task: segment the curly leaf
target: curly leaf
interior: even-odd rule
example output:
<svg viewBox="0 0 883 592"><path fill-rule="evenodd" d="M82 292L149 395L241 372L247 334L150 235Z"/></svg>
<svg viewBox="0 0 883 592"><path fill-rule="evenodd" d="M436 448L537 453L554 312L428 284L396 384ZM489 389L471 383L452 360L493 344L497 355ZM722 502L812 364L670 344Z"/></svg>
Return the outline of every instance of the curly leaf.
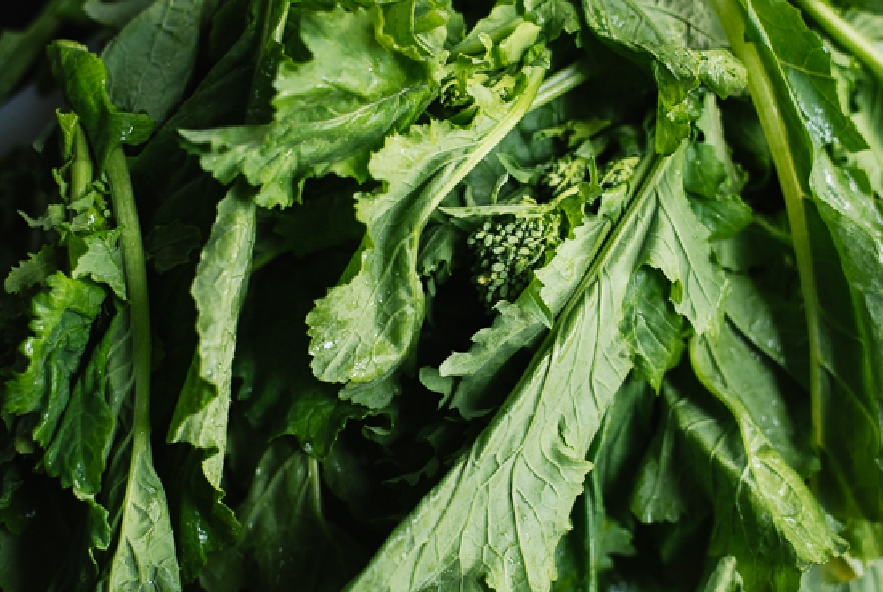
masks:
<svg viewBox="0 0 883 592"><path fill-rule="evenodd" d="M360 195L356 214L367 226L366 248L361 254L359 272L349 283L333 288L308 316L314 372L321 380L332 382L366 382L380 378L399 365L409 350L423 317L424 295L416 269L420 235L431 214L443 199L484 156L508 133L527 111L542 78L542 69L527 67L524 91L510 103L504 103L488 89L477 85L471 88L479 109L471 124L462 128L447 122L434 121L428 125L415 126L405 135L392 136L370 162L371 175L385 182L385 191Z"/></svg>
<svg viewBox="0 0 883 592"><path fill-rule="evenodd" d="M375 40L372 16L365 10L350 12L339 8L330 12L307 12L301 17L300 32L304 43L314 58L306 63L296 63L289 58L282 58L274 83L276 92L272 102L275 112L272 123L200 131L181 131L190 151L199 155L202 166L225 184L240 174L260 190L255 199L263 207L288 206L300 200L300 189L305 179L330 172L363 180L367 177L366 165L371 151L377 148L390 132L404 129L420 114L434 93L434 83L425 65L386 50Z"/></svg>
<svg viewBox="0 0 883 592"><path fill-rule="evenodd" d="M91 282L71 279L58 272L47 279L49 290L36 295L32 302L34 319L30 325L35 334L22 344L21 350L29 359L27 368L7 382L3 400L3 412L6 418L35 413L40 417L33 429L33 439L42 446L48 445L70 397L70 381L77 369L89 338L91 326L105 298L105 291Z"/></svg>

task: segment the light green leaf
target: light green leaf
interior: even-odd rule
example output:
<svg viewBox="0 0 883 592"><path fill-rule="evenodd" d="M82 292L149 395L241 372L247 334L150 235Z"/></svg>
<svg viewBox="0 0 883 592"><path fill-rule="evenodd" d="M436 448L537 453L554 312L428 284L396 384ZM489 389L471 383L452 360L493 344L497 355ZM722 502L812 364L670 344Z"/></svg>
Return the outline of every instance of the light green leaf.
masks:
<svg viewBox="0 0 883 592"><path fill-rule="evenodd" d="M743 592L743 584L742 579L738 572L736 559L732 556L726 556L720 558L716 563L714 568L705 581L698 590L701 592Z"/></svg>
<svg viewBox="0 0 883 592"><path fill-rule="evenodd" d="M388 49L398 51L415 60L433 58L441 54L448 36L448 21L453 11L450 0L406 0L401 2L381 3L377 15L377 41Z"/></svg>
<svg viewBox="0 0 883 592"><path fill-rule="evenodd" d="M214 489L207 509L196 502L184 505L184 511L194 513L184 523L202 522L202 530L212 530L212 536L203 536L200 529L184 528L179 532L182 539L182 566L186 579L194 578L206 560L206 554L234 536L237 523L231 511L220 503L224 491L220 487L227 440L227 427L231 395L232 365L238 319L246 291L256 230L255 206L252 193L243 183L237 183L218 205L217 217L208 240L202 252L191 291L196 303L198 344L185 384L179 397L168 433L169 442L189 443L196 449L204 480ZM204 490L203 481L197 484L186 484L181 495L190 496L194 490Z"/></svg>
<svg viewBox="0 0 883 592"><path fill-rule="evenodd" d="M797 591L801 572L815 563L822 563L846 550L846 543L832 531L825 513L800 476L783 460L744 408L732 419L726 410L695 386L667 381L662 392L683 439L685 456L680 460L688 466L715 508L714 525L709 551L713 555L733 555L737 561L737 568L747 590L778 592ZM726 400L731 409L737 409L733 396Z"/></svg>
<svg viewBox="0 0 883 592"><path fill-rule="evenodd" d="M363 10L348 12L338 8L331 12L303 12L299 29L304 43L314 57L307 63L296 63L287 57L282 60L274 82L276 93L272 101L275 112L272 123L201 131L182 131L189 150L199 155L202 166L222 182L229 184L239 173L260 190L255 198L264 207L287 206L300 201L300 190L305 179L330 172L363 180L367 177L366 165L371 151L378 148L387 134L404 129L422 112L434 92L434 83L423 64L385 50L375 39L373 22L369 13Z"/></svg>
<svg viewBox="0 0 883 592"><path fill-rule="evenodd" d="M111 563L105 590L116 592L180 592L181 586L172 528L163 486L154 468L150 448L146 447L133 456L128 476L118 544Z"/></svg>
<svg viewBox="0 0 883 592"><path fill-rule="evenodd" d="M683 166L685 153L682 149L675 157L677 162L672 166L679 171L677 175L667 175L662 178L658 189L660 207L653 233L654 238L652 250L646 254L648 264L662 271L673 285L670 297L676 311L688 319L696 332L701 334L714 329L721 317L723 299L726 287L726 278L721 270L713 265L711 251L707 242L709 233L696 218L687 201L680 170Z"/></svg>
<svg viewBox="0 0 883 592"><path fill-rule="evenodd" d="M38 252L29 254L28 259L20 262L18 266L11 269L4 282L4 289L9 293L20 293L36 285L46 285L48 278L54 274L57 269L55 248L51 245L44 245Z"/></svg>
<svg viewBox="0 0 883 592"><path fill-rule="evenodd" d="M637 370L658 393L664 373L674 367L680 359L683 350L684 320L674 309L667 297L668 283L661 274L642 268L633 277L627 293L625 307L627 312L621 329L629 343Z"/></svg>
<svg viewBox="0 0 883 592"><path fill-rule="evenodd" d="M118 246L120 234L117 230L101 233L96 233L82 238L87 250L77 258L76 265L70 275L75 279L86 276L90 277L97 283L107 284L121 301L126 299L126 288L123 267L122 254Z"/></svg>
<svg viewBox="0 0 883 592"><path fill-rule="evenodd" d="M373 158L370 165L372 176L384 181L385 189L381 193L359 195L356 216L368 226L367 249L362 253L358 273L349 283L333 288L308 316L314 372L321 380L332 382L367 382L381 377L399 365L408 352L423 319L424 295L416 269L420 235L432 212L465 175L505 136L526 113L542 78L541 69L527 67L524 91L508 105L483 86L471 87L479 110L469 126L462 128L445 121L415 126L405 135L392 136Z"/></svg>
<svg viewBox="0 0 883 592"><path fill-rule="evenodd" d="M91 326L105 297L105 290L89 282L70 279L59 272L47 279L49 290L36 295L32 301L33 319L30 326L34 334L22 344L21 350L28 359L28 365L24 372L16 373L6 384L3 403L3 412L7 420L13 417L36 413L38 418L32 432L34 440L44 447L48 445L70 397L70 380L79 367L81 358L89 339Z"/></svg>

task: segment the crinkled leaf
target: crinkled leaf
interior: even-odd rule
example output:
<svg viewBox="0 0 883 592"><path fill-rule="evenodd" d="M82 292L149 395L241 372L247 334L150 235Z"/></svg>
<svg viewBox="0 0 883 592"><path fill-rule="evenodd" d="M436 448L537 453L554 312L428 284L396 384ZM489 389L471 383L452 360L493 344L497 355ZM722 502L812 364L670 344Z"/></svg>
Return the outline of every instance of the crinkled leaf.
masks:
<svg viewBox="0 0 883 592"><path fill-rule="evenodd" d="M368 226L368 247L362 254L358 274L348 283L332 289L307 317L311 338L310 352L314 357L312 366L317 377L328 382L367 382L381 377L399 365L410 349L423 318L424 296L416 268L420 235L432 212L472 167L498 143L526 113L542 77L542 70L528 66L524 91L510 103L505 103L481 85L472 88L479 110L470 125L464 128L437 121L414 127L405 135L391 136L371 161L371 175L385 182L383 192L359 195L356 216Z"/></svg>
<svg viewBox="0 0 883 592"><path fill-rule="evenodd" d="M31 253L27 259L20 262L18 266L11 269L4 282L4 289L9 293L20 293L36 285L46 285L47 279L57 271L56 253L53 246L46 244L36 253Z"/></svg>
<svg viewBox="0 0 883 592"><path fill-rule="evenodd" d="M653 249L647 253L647 263L663 272L672 284L670 298L676 311L687 318L698 334L713 330L722 315L721 307L726 289L726 278L721 270L713 264L711 250L707 242L709 235L706 229L696 218L686 198L681 174L663 176L657 189L660 196L660 207L654 231ZM676 154L674 168L680 170L683 166L685 150Z"/></svg>
<svg viewBox="0 0 883 592"><path fill-rule="evenodd" d="M76 265L70 275L75 279L87 276L97 283L103 283L110 287L121 300L126 300L126 288L123 267L122 254L118 246L119 236L119 231L96 233L82 238L87 250L77 258Z"/></svg>
<svg viewBox="0 0 883 592"><path fill-rule="evenodd" d="M131 20L103 49L101 57L111 74L107 81L107 93L113 103L121 110L133 113L146 112L155 123L163 122L183 95L196 59L203 0L191 0L184 2L173 0L157 0Z"/></svg>
<svg viewBox="0 0 883 592"><path fill-rule="evenodd" d="M107 92L107 70L100 58L89 52L85 46L69 41L55 41L47 49L55 77L60 81L66 99L76 113L91 142L99 168L103 169L111 151L122 143L139 144L148 138L154 126L148 115L122 112L111 102Z"/></svg>
<svg viewBox="0 0 883 592"><path fill-rule="evenodd" d="M91 327L105 297L104 290L90 282L70 279L59 272L47 279L48 290L35 296L32 302L34 318L30 325L34 335L23 342L21 350L28 359L27 370L14 375L6 384L3 403L3 415L9 419L17 415L37 414L38 419L33 429L33 439L44 447L49 444L70 397L70 380L79 367L81 358L89 339Z"/></svg>
<svg viewBox="0 0 883 592"><path fill-rule="evenodd" d="M251 185L261 187L255 200L264 207L287 206L300 200L300 189L305 178L332 173L364 180L370 151L377 148L389 132L403 129L417 117L432 96L434 84L424 66L403 56L389 52L376 42L371 14L363 10L351 12L338 9L331 12L309 12L302 15L299 29L304 43L314 56L307 63L296 63L287 58L281 61L274 83L276 94L272 102L275 109L274 120L268 124L200 131L182 131L190 150L200 155L201 165L224 183L242 173Z"/></svg>
<svg viewBox="0 0 883 592"><path fill-rule="evenodd" d="M200 457L204 480L215 490L212 496L201 495L202 500L192 501L187 496L206 488L204 483L185 485L181 495L186 498L181 502L188 526L179 530L182 541L182 567L186 579L194 578L206 560L206 554L228 542L235 535L236 523L231 511L220 503L223 494L220 485L227 440L228 413L231 402L232 365L235 343L236 329L249 275L256 227L255 206L251 192L240 182L230 190L218 206L218 215L200 258L192 288L197 310L197 330L199 341L185 384L179 397L168 435L169 442L189 443L198 450L191 453ZM193 529L192 523L200 523L201 528Z"/></svg>
<svg viewBox="0 0 883 592"><path fill-rule="evenodd" d="M148 447L132 457L126 488L119 539L106 582L106 589L124 592L148 590L159 592L180 592L181 586L172 527L163 486L154 468L150 448Z"/></svg>
<svg viewBox="0 0 883 592"><path fill-rule="evenodd" d="M60 478L63 488L71 487L78 498L95 497L100 491L116 429L118 417L125 402L131 397L133 390L131 351L131 336L128 313L123 312L116 315L94 351L84 372L74 386L71 397L52 442L48 446L42 463L48 474Z"/></svg>
<svg viewBox="0 0 883 592"><path fill-rule="evenodd" d="M378 7L377 40L386 48L400 52L413 59L417 60L435 57L442 53L448 34L447 25L453 11L450 0L406 0L401 2L383 3Z"/></svg>

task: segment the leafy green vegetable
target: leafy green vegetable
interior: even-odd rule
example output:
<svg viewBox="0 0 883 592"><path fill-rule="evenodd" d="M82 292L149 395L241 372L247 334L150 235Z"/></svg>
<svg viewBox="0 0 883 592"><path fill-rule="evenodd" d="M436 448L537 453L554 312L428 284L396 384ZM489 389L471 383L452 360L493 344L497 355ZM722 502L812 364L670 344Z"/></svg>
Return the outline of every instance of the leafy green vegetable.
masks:
<svg viewBox="0 0 883 592"><path fill-rule="evenodd" d="M45 55L67 103L42 139L0 162L0 581L2 590L103 590L532 591L668 590L789 592L878 589L883 547L883 208L883 67L879 1L819 3L815 0L538 0L482 2L439 0L69 0L48 3L29 30L0 36L0 97ZM72 20L94 47L52 37Z"/></svg>

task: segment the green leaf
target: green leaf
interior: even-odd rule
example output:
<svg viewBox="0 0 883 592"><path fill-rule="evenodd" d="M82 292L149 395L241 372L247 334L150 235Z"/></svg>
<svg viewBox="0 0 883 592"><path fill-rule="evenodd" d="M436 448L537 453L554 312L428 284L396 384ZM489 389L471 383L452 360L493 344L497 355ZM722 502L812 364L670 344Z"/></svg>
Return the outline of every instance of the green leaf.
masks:
<svg viewBox="0 0 883 592"><path fill-rule="evenodd" d="M718 559L714 568L698 591L701 592L742 592L743 588L743 584L742 579L737 570L737 562L734 556L726 556Z"/></svg>
<svg viewBox="0 0 883 592"><path fill-rule="evenodd" d="M152 180L159 170L165 176L171 164L185 159L187 154L180 146L179 128L189 129L222 125L241 120L247 104L249 91L254 74L255 31L249 27L214 66L182 104L149 141L132 163L133 176L137 179L146 175Z"/></svg>
<svg viewBox="0 0 883 592"><path fill-rule="evenodd" d="M96 155L97 165L103 170L112 151L123 143L136 145L145 141L152 131L153 124L147 115L122 112L113 105L107 93L107 70L101 59L89 52L85 46L69 41L54 41L47 49L55 77L60 81L65 97L77 115L88 136Z"/></svg>
<svg viewBox="0 0 883 592"><path fill-rule="evenodd" d="M305 452L320 460L326 457L349 419L362 419L370 414L367 408L343 400L338 396L339 386L319 381L312 373L308 351L309 339L304 319L325 286L334 283L348 261L349 253L344 250L326 250L292 268L286 259L275 262L254 275L250 283L248 299L238 333L234 371L239 387L240 407L253 428L271 439L284 434L295 436ZM303 208L290 210L290 216L297 216ZM285 310L286 314L280 317L279 310ZM313 215L303 212L309 220Z"/></svg>
<svg viewBox="0 0 883 592"><path fill-rule="evenodd" d="M76 383L55 435L49 444L42 462L48 474L60 478L63 487L71 488L78 499L94 499L102 489L102 482L122 409L125 403L130 410L133 385L131 359L131 336L127 310L116 315L94 351L84 372Z"/></svg>
<svg viewBox="0 0 883 592"><path fill-rule="evenodd" d="M676 522L684 517L696 503L695 496L687 486L686 468L679 457L679 427L672 408L663 409L664 417L642 461L631 498L631 509L637 519L645 523Z"/></svg>
<svg viewBox="0 0 883 592"><path fill-rule="evenodd" d="M883 512L883 473L877 463L881 448L880 423L877 418L883 365L880 344L880 288L873 283L883 274L883 261L869 253L883 249L880 207L870 197L865 177L835 165L828 154L828 146L856 153L868 146L848 116L842 110L836 81L832 76L830 56L815 33L808 29L797 11L786 3L763 0L730 1L715 3L730 40L742 60L748 64L750 89L768 140L784 194L801 282L809 337L810 384L814 445L821 450L822 472L817 482L820 498L837 519L879 519Z"/></svg>
<svg viewBox="0 0 883 592"><path fill-rule="evenodd" d="M665 175L660 180L660 185L657 189L660 197L660 208L654 234L653 249L646 254L647 263L663 272L672 285L670 297L676 311L688 319L696 332L701 334L714 329L721 318L723 298L726 290L726 278L721 270L713 265L711 251L707 242L709 234L696 218L687 201L681 175ZM676 163L672 165L678 171L684 166L685 150L675 154Z"/></svg>
<svg viewBox="0 0 883 592"><path fill-rule="evenodd" d="M673 153L690 132L690 123L701 114L694 106L694 92L701 83L723 98L741 92L745 86L745 69L726 49L726 38L716 15L708 3L673 0L629 2L625 3L602 0L583 0L582 4L588 25L601 39L635 53L640 61L649 61L659 90L657 114L656 147L659 152L665 154Z"/></svg>
<svg viewBox="0 0 883 592"><path fill-rule="evenodd" d="M846 543L832 531L825 513L804 482L778 454L744 407L733 417L721 406L715 405L697 385L667 381L663 388L665 400L684 442L684 455L681 462L686 464L715 508L715 520L709 552L713 555L736 557L738 570L746 589L760 591L797 591L801 572L814 563L822 563L846 550ZM738 409L730 397L727 402L731 409Z"/></svg>
<svg viewBox="0 0 883 592"><path fill-rule="evenodd" d="M237 547L246 556L256 563L259 571L248 580L257 583L262 590L275 591L288 590L292 581L309 590L336 592L357 572L365 558L357 543L324 517L317 461L293 449L281 440L269 448L258 466L260 476L253 481L248 497L240 510L245 527Z"/></svg>
<svg viewBox="0 0 883 592"><path fill-rule="evenodd" d="M415 60L433 58L441 54L448 36L448 21L453 11L450 0L406 0L392 3L380 3L377 15L377 41L387 49L397 51Z"/></svg>
<svg viewBox="0 0 883 592"><path fill-rule="evenodd" d="M445 121L415 126L405 135L392 135L371 160L371 175L385 183L381 193L359 195L356 216L368 226L368 248L362 253L359 272L349 283L333 288L308 316L314 372L321 380L332 382L367 382L382 377L399 365L407 354L423 319L424 299L421 283L416 271L420 235L431 214L446 196L463 178L515 125L527 111L542 78L541 69L527 66L524 90L511 103L505 104L487 88L476 85L471 88L479 110L468 127L460 128Z"/></svg>
<svg viewBox="0 0 883 592"><path fill-rule="evenodd" d="M122 28L141 12L157 1L155 0L127 0L116 2L105 2L101 0L86 0L83 6L83 11L93 20L100 23L118 28Z"/></svg>
<svg viewBox="0 0 883 592"><path fill-rule="evenodd" d="M47 279L49 290L36 295L32 302L33 320L30 325L34 334L22 344L21 350L29 360L25 372L17 373L7 382L3 400L3 413L8 422L13 416L36 414L32 433L34 441L45 447L51 439L70 397L70 380L79 367L83 352L89 339L91 327L105 297L105 290L89 282L70 279L59 272Z"/></svg>
<svg viewBox="0 0 883 592"><path fill-rule="evenodd" d="M661 274L642 268L633 277L626 295L626 314L621 330L628 341L635 360L636 368L658 393L664 373L678 364L683 349L684 319L676 312L667 297L668 283Z"/></svg>
<svg viewBox="0 0 883 592"><path fill-rule="evenodd" d="M747 417L791 467L800 475L807 475L819 465L811 448L809 411L795 398L786 395L796 389L789 378L766 360L726 323L715 337L704 336L691 339L690 358L698 378L730 408L737 418Z"/></svg>
<svg viewBox="0 0 883 592"><path fill-rule="evenodd" d="M352 12L337 9L331 12L303 12L299 30L304 43L314 57L306 63L296 63L289 58L282 59L273 84L276 92L272 102L275 112L272 123L199 131L181 131L189 150L199 155L202 166L225 184L241 173L254 186L261 187L255 200L264 207L287 206L300 201L300 192L305 178L324 175L329 172L362 180L367 177L366 165L371 150L378 148L389 132L402 130L422 112L434 92L434 83L423 65L387 51L375 41L373 21L369 13L363 10Z"/></svg>
<svg viewBox="0 0 883 592"><path fill-rule="evenodd" d="M632 366L626 341L618 329L625 312L623 306L629 281L644 256L654 257L664 244L658 239L668 218L662 214L679 174L680 156L660 159L570 299L515 389L468 452L393 533L363 573L350 584L350 591L405 590L429 588L444 590L480 589L485 585L498 590L523 591L548 588L555 573L554 550L568 527L568 515L590 465L584 459L605 413ZM685 300L714 293L718 287L700 274L696 283L686 282Z"/></svg>
<svg viewBox="0 0 883 592"><path fill-rule="evenodd" d="M4 282L4 289L9 293L21 293L36 285L46 285L48 278L54 274L57 270L56 255L54 247L50 245L45 245L36 253L31 253L27 260L22 261L17 267L11 269Z"/></svg>
<svg viewBox="0 0 883 592"><path fill-rule="evenodd" d="M145 240L145 250L155 269L160 273L189 262L192 251L200 247L202 243L202 235L198 227L182 223L178 218L168 224L154 227Z"/></svg>
<svg viewBox="0 0 883 592"><path fill-rule="evenodd" d="M123 267L122 254L118 247L120 234L117 230L108 232L96 233L82 238L87 250L77 258L76 264L71 273L72 278L76 279L87 276L97 283L103 283L110 287L121 300L126 300L126 288Z"/></svg>
<svg viewBox="0 0 883 592"><path fill-rule="evenodd" d="M583 5L588 23L598 35L633 48L655 47L668 45L693 49L709 49L725 47L727 40L717 16L708 4L678 0L642 0L626 3L618 3L605 0L584 0Z"/></svg>
<svg viewBox="0 0 883 592"><path fill-rule="evenodd" d="M235 535L236 522L230 511L219 502L224 493L220 486L227 439L227 426L231 395L232 367L237 325L246 290L256 229L255 206L251 192L244 184L238 182L218 205L218 215L200 258L192 288L197 310L197 330L199 342L169 428L168 441L174 443L189 443L203 454L201 463L204 480L216 490L209 508L192 507L194 514L206 513L202 520L212 531L212 536L202 536L191 528L181 528L182 546L182 566L186 580L192 579L205 562L208 551L219 548ZM197 516L190 516L188 521L198 521Z"/></svg>
<svg viewBox="0 0 883 592"><path fill-rule="evenodd" d="M188 83L196 58L203 0L176 1L172 0L158 0L136 15L103 49L101 57L108 70L107 93L111 100L120 110L135 113L144 112L157 124L165 121L172 109L181 99Z"/></svg>
<svg viewBox="0 0 883 592"><path fill-rule="evenodd" d="M851 118L869 146L868 150L858 153L855 157L858 164L868 174L875 192L879 195L883 195L883 130L883 82L879 76L863 75L859 77L852 101L856 104ZM857 10L847 10L842 17L879 48L883 46L883 15Z"/></svg>
<svg viewBox="0 0 883 592"><path fill-rule="evenodd" d="M106 589L124 592L134 592L147 589L159 592L179 592L181 587L173 533L163 485L155 471L149 446L134 454L128 474L118 542L106 581Z"/></svg>

